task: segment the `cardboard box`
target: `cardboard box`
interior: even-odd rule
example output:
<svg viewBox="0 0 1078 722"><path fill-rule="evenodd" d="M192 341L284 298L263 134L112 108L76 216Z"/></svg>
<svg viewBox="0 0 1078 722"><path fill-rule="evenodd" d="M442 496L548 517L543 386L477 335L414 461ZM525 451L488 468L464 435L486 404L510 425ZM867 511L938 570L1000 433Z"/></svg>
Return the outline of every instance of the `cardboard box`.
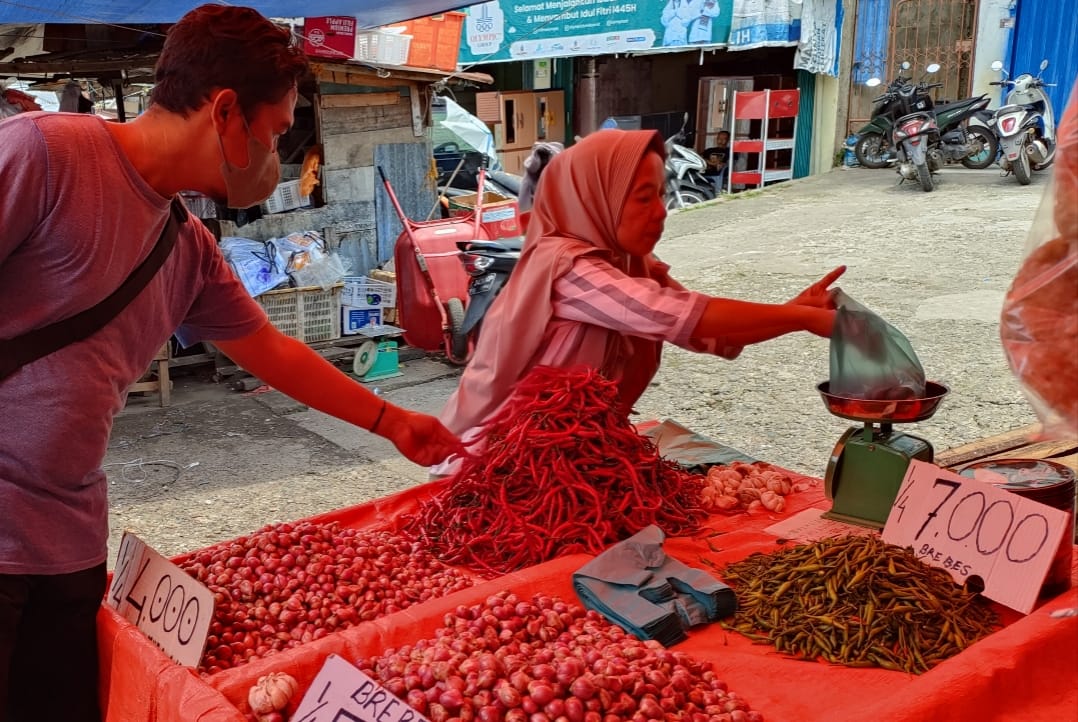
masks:
<svg viewBox="0 0 1078 722"><path fill-rule="evenodd" d="M437 69L453 72L457 69L465 12L448 12L446 13L417 19L391 26L394 30L403 27L402 33L412 36L406 66Z"/></svg>
<svg viewBox="0 0 1078 722"><path fill-rule="evenodd" d="M349 306L342 306L342 316L341 331L342 335L357 335L362 328L370 326L382 326L384 321L382 308L357 308Z"/></svg>
<svg viewBox="0 0 1078 722"><path fill-rule="evenodd" d="M484 192L480 223L488 233L491 239L519 237L522 233L519 221L519 211L518 202L514 199L510 199L493 192ZM479 198L476 193L469 194L450 198L450 213L454 216L464 216L471 212Z"/></svg>
<svg viewBox="0 0 1078 722"><path fill-rule="evenodd" d="M356 49L357 18L349 16L327 16L321 17L304 18L304 52L308 55L335 59L339 61L354 58Z"/></svg>

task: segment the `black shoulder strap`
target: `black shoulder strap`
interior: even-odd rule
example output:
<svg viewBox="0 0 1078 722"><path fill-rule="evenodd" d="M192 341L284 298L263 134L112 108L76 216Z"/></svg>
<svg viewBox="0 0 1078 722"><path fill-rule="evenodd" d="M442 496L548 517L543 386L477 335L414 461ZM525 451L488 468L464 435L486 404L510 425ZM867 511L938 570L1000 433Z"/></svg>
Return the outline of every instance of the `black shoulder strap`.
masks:
<svg viewBox="0 0 1078 722"><path fill-rule="evenodd" d="M169 216L156 244L147 257L131 273L121 286L97 304L68 318L28 332L12 339L0 340L0 382L25 365L50 354L72 343L86 339L106 325L134 300L156 274L172 250L180 228L187 220L188 214L182 202L176 197L172 200Z"/></svg>

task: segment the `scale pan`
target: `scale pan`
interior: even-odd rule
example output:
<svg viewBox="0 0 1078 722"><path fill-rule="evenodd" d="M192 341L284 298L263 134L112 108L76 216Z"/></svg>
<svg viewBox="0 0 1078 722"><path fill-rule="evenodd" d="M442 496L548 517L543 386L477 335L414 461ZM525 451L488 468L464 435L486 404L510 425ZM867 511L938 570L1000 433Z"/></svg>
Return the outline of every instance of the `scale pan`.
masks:
<svg viewBox="0 0 1078 722"><path fill-rule="evenodd" d="M933 416L943 398L950 391L945 385L930 381L926 382L926 396L922 398L893 400L875 400L848 398L834 395L829 392L829 382L825 381L816 386L830 414L846 419L863 422L915 422L924 420Z"/></svg>

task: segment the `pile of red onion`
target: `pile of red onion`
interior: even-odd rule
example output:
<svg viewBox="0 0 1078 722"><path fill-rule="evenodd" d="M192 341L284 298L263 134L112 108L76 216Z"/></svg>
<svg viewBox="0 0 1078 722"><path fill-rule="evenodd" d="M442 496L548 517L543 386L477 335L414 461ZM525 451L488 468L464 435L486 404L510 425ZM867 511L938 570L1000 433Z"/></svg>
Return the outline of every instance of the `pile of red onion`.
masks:
<svg viewBox="0 0 1078 722"><path fill-rule="evenodd" d="M716 676L709 663L700 663L684 653L668 651L655 641L641 641L603 619L598 613L541 594L526 602L514 594L504 593L489 597L483 604L459 608L446 616L434 639L387 651L381 657L359 660L357 666L432 722L642 722L646 720L682 720L694 722L762 722L763 718Z"/></svg>
<svg viewBox="0 0 1078 722"><path fill-rule="evenodd" d="M388 532L342 528L338 523L320 524L301 522L269 526L256 533L197 552L180 566L189 574L203 583L215 594L215 609L200 670L210 674L320 638L332 632L405 609L413 604L452 593L473 584L463 572L449 568L409 541Z"/></svg>

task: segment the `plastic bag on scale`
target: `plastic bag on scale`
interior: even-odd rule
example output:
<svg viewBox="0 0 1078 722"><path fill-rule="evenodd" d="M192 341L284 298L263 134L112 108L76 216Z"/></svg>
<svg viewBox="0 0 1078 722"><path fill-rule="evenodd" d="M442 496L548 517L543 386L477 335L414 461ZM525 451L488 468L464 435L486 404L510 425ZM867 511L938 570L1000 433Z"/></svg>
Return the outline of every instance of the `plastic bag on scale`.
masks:
<svg viewBox="0 0 1078 722"><path fill-rule="evenodd" d="M835 395L848 398L882 400L925 398L926 379L922 366L908 339L896 328L840 290L836 290L835 297L837 312L830 342L830 368L829 391Z"/></svg>

